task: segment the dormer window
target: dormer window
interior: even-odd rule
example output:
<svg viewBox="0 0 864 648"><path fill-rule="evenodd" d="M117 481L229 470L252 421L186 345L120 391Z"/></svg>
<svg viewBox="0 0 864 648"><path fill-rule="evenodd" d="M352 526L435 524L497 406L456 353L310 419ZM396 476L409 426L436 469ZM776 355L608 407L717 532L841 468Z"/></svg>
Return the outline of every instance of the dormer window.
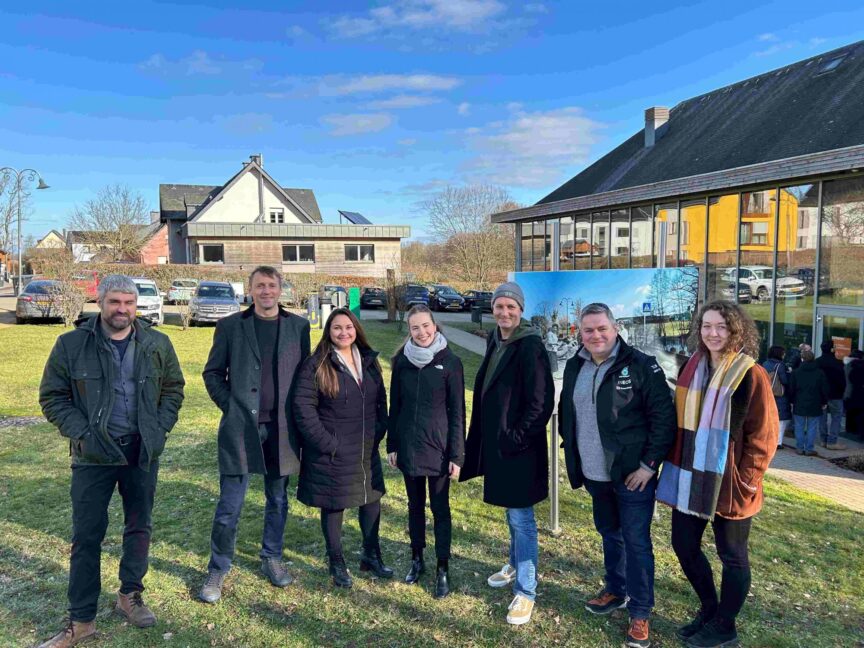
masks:
<svg viewBox="0 0 864 648"><path fill-rule="evenodd" d="M284 209L280 208L271 208L269 211L269 223L284 223Z"/></svg>

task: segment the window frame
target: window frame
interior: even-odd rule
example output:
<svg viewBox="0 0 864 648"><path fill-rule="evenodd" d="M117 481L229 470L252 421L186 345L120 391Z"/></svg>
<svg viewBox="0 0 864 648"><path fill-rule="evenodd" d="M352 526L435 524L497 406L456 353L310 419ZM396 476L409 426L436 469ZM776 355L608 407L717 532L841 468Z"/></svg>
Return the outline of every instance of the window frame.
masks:
<svg viewBox="0 0 864 648"><path fill-rule="evenodd" d="M220 243L199 243L199 264L216 265L225 265L225 255L224 244ZM220 248L221 252L221 261L207 261L205 258L205 248Z"/></svg>
<svg viewBox="0 0 864 648"><path fill-rule="evenodd" d="M282 243L282 264L314 264L316 261L315 243ZM312 256L311 260L301 260L300 247L310 247L312 250ZM286 253L290 248L294 248L296 260L291 260L286 258Z"/></svg>
<svg viewBox="0 0 864 648"><path fill-rule="evenodd" d="M375 243L346 243L344 246L344 257L346 263L375 263ZM372 249L371 259L363 259L361 249L364 247L368 247ZM355 248L357 259L348 259L348 252L350 248Z"/></svg>

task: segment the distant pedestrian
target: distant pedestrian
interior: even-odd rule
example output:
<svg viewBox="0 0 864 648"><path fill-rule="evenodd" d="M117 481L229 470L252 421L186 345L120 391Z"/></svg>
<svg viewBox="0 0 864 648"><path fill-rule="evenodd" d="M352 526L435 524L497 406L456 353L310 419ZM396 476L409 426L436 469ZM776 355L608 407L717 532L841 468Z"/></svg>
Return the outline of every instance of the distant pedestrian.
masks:
<svg viewBox="0 0 864 648"><path fill-rule="evenodd" d="M856 349L850 355L851 359L847 366L846 417L846 433L858 436L860 440L864 440L864 352Z"/></svg>
<svg viewBox="0 0 864 648"><path fill-rule="evenodd" d="M755 360L759 352L759 334L753 319L737 304L720 300L702 306L690 339L696 351L681 370L676 387L678 430L674 447L667 458L659 480L657 500L672 506L672 545L684 573L700 600L700 608L692 622L678 629L677 635L691 648L709 648L737 645L736 619L747 599L751 583L748 542L754 516L761 510L763 499L763 478L777 447L778 417L768 374ZM723 566L719 597L710 565L702 550L702 536L711 520L717 553Z"/></svg>
<svg viewBox="0 0 864 648"><path fill-rule="evenodd" d="M815 446L819 423L829 400L829 385L827 379L816 363L812 351L805 350L801 354L802 365L792 373L789 386L789 397L791 402L795 425L796 449L798 455L816 456Z"/></svg>
<svg viewBox="0 0 864 648"><path fill-rule="evenodd" d="M846 379L843 364L835 355L833 341L827 340L820 345L822 354L817 358L816 363L826 376L829 388L829 398L827 406L820 420L820 441L822 446L832 450L845 450L847 446L839 442L839 436L843 414L843 398L846 386Z"/></svg>
<svg viewBox="0 0 864 648"><path fill-rule="evenodd" d="M462 363L457 355L452 352L445 337L438 331L432 314L426 305L416 305L408 312L407 319L410 336L393 357L387 442L388 462L402 471L408 499L409 529L412 556L411 567L405 579L409 585L418 582L425 569L423 554L426 542L426 485L434 521L435 550L437 559L435 597L442 598L450 593L449 566L452 529L449 495L450 481L458 478L464 461L465 431L465 393Z"/></svg>
<svg viewBox="0 0 864 648"><path fill-rule="evenodd" d="M762 364L769 376L774 397L778 412L779 418L778 449L782 447L785 434L792 421L792 415L791 408L787 393L789 387L790 371L784 362L785 348L776 344L769 349L767 358Z"/></svg>

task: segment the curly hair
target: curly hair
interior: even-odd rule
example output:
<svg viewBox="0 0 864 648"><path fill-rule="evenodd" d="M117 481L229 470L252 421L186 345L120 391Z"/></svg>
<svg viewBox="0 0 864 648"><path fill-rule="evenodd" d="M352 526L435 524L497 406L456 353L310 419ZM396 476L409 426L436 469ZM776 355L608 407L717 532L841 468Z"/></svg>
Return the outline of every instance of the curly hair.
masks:
<svg viewBox="0 0 864 648"><path fill-rule="evenodd" d="M716 300L705 304L700 308L693 322L688 340L688 347L692 350L698 350L706 354L710 354L701 337L702 320L706 312L711 311L719 312L724 319L729 329L730 334L725 352L738 350L758 360L760 343L759 333L755 323L750 315L737 304L724 300Z"/></svg>

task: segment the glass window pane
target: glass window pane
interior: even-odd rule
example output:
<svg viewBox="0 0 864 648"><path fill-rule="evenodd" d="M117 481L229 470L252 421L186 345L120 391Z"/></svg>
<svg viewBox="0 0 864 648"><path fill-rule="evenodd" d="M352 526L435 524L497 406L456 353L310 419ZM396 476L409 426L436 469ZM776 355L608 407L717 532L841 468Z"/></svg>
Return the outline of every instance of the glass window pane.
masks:
<svg viewBox="0 0 864 648"><path fill-rule="evenodd" d="M532 223L522 223L521 226L522 235L521 242L521 271L530 271L533 269L532 264Z"/></svg>
<svg viewBox="0 0 864 648"><path fill-rule="evenodd" d="M358 253L358 245L345 245L345 261L355 261L359 260Z"/></svg>
<svg viewBox="0 0 864 648"><path fill-rule="evenodd" d="M361 261L367 261L371 262L374 261L374 245L360 245L359 248L360 248L359 252Z"/></svg>
<svg viewBox="0 0 864 648"><path fill-rule="evenodd" d="M797 186L781 188L777 250L777 276L778 292L775 302L774 334L773 343L789 349L805 342L812 345L813 292L815 277L815 264L818 217L818 185L809 184ZM797 288L799 293L792 292Z"/></svg>
<svg viewBox="0 0 864 648"><path fill-rule="evenodd" d="M283 262L297 262L297 245L286 245L282 247L283 255Z"/></svg>
<svg viewBox="0 0 864 648"><path fill-rule="evenodd" d="M571 270L574 266L574 219L571 215L570 217L561 218L559 222L559 268L562 270Z"/></svg>
<svg viewBox="0 0 864 648"><path fill-rule="evenodd" d="M655 245L654 255L659 268L661 256L665 259L665 267L676 267L678 256L678 216L677 203L668 203L655 206L655 233L654 237Z"/></svg>
<svg viewBox="0 0 864 648"><path fill-rule="evenodd" d="M652 250L652 215L650 205L631 208L631 216L632 220L630 245L631 249L631 267L635 268L644 267L653 267Z"/></svg>
<svg viewBox="0 0 864 648"><path fill-rule="evenodd" d="M740 248L740 279L739 286L742 290L738 300L754 319L760 334L760 357L764 357L767 351L769 341L771 313L771 295L774 290L784 290L784 286L774 284L773 272L776 190L766 190L755 192L746 192L741 194L741 225L739 234ZM749 289L749 296L740 284L744 283Z"/></svg>
<svg viewBox="0 0 864 648"><path fill-rule="evenodd" d="M299 260L302 262L315 262L314 245L299 245Z"/></svg>
<svg viewBox="0 0 864 648"><path fill-rule="evenodd" d="M823 198L819 290L819 303L864 306L864 219L864 178L829 181L823 184Z"/></svg>
<svg viewBox="0 0 864 648"><path fill-rule="evenodd" d="M602 269L608 267L609 244L609 212L606 211L602 212L596 212L592 214L592 258L591 267L594 269Z"/></svg>
<svg viewBox="0 0 864 648"><path fill-rule="evenodd" d="M202 255L204 263L220 263L224 262L223 245L202 245Z"/></svg>
<svg viewBox="0 0 864 648"><path fill-rule="evenodd" d="M683 267L693 267L693 275L696 280L692 282L692 286L697 290L696 296L697 304L704 293L705 278L702 269L705 258L705 246L707 214L706 199L681 202L679 248L679 264Z"/></svg>
<svg viewBox="0 0 864 648"><path fill-rule="evenodd" d="M574 258L574 269L586 269L590 268L591 244L591 232L590 215L586 213L577 215L575 221Z"/></svg>
<svg viewBox="0 0 864 648"><path fill-rule="evenodd" d="M709 212L707 290L708 300L723 299L736 302L734 275L737 251L738 194L731 194L722 196L709 197ZM742 284L739 288L744 301L749 298L749 286Z"/></svg>
<svg viewBox="0 0 864 648"><path fill-rule="evenodd" d="M552 236L554 228L553 220L547 220L545 223L544 248L544 269L548 271L552 270Z"/></svg>
<svg viewBox="0 0 864 648"><path fill-rule="evenodd" d="M627 209L620 209L611 211L611 235L610 244L611 268L625 268L629 267L629 213Z"/></svg>

